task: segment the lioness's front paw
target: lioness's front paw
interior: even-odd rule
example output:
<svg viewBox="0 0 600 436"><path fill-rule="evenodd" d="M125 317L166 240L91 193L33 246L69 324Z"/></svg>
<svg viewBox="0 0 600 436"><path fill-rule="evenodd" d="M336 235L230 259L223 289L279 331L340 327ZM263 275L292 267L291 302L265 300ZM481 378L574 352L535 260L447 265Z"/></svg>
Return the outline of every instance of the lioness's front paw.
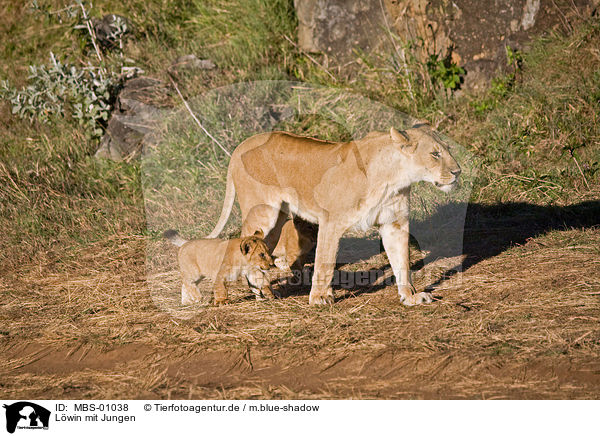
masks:
<svg viewBox="0 0 600 436"><path fill-rule="evenodd" d="M400 294L401 301L404 305L409 306L419 305L420 304L430 303L434 300L429 292L422 292L410 295L405 297Z"/></svg>
<svg viewBox="0 0 600 436"><path fill-rule="evenodd" d="M334 303L334 299L333 292L330 290L324 292L322 291L315 292L311 290L309 297L309 305L331 305Z"/></svg>

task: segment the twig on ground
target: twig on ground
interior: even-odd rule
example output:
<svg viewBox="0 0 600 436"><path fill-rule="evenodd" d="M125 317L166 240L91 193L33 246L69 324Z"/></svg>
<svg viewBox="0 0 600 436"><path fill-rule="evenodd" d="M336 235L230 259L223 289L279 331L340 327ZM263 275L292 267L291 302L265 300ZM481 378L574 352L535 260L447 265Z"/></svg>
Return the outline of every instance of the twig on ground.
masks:
<svg viewBox="0 0 600 436"><path fill-rule="evenodd" d="M327 74L337 83L337 80L334 75L315 59L309 54L301 48L293 41L286 35L283 35L285 39L306 56L314 63L319 67Z"/></svg>
<svg viewBox="0 0 600 436"><path fill-rule="evenodd" d="M185 99L179 89L175 81L169 72L169 77L174 87L182 101L183 101L184 105L194 120L197 124L211 140L217 144L221 149L224 153L231 157L231 153L212 135L208 131L202 124L193 112Z"/></svg>
<svg viewBox="0 0 600 436"><path fill-rule="evenodd" d="M575 162L578 169L585 183L588 190L588 191L591 189L587 180L576 158L574 153L571 150L571 156Z"/></svg>
<svg viewBox="0 0 600 436"><path fill-rule="evenodd" d="M101 53L98 46L96 42L96 35L92 25L91 20L88 16L84 6L83 2L78 2L78 4L82 10L82 16L85 22L87 30L90 35L91 41L99 61L102 62L103 60ZM105 69L100 65L100 73L106 73Z"/></svg>

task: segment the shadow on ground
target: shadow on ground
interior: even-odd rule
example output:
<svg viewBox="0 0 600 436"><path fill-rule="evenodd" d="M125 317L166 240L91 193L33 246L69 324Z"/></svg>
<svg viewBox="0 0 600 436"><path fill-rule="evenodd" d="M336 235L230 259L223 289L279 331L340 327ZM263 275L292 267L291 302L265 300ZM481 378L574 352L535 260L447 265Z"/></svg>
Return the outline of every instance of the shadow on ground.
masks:
<svg viewBox="0 0 600 436"><path fill-rule="evenodd" d="M442 278L427 286L428 290L433 290L456 273L461 272L486 259L496 256L514 246L526 244L529 240L552 231L593 228L600 225L600 201L587 201L567 206L539 206L534 204L513 202L488 205L473 203L455 203L441 206L435 214L422 221L411 222L411 241L413 248L420 248L428 253L424 258L414 263L411 267L413 273L421 270L424 266L441 258L449 258L462 256L462 262L444 272ZM389 272L390 267L389 263L379 267L355 271L343 271L339 269L344 266L364 262L383 251L379 240L350 237L341 240L333 283L334 290L345 289L350 291L352 295L375 292L393 284L394 276ZM306 268L284 287L284 294L307 294L310 288L312 270ZM448 226L448 217L453 217L455 222ZM453 230L454 234L444 234ZM313 262L314 256L308 261ZM458 222L464 220L464 225ZM444 242L451 239L449 244Z"/></svg>
<svg viewBox="0 0 600 436"><path fill-rule="evenodd" d="M600 201L588 201L566 206L540 206L532 204L511 202L489 205L468 203L464 231L463 248L460 254L464 255L464 259L460 267L455 270L451 270L445 275L446 279L460 271L464 271L484 260L496 256L514 246L523 245L530 240L552 231L560 231L574 229L586 229L600 225ZM432 260L429 255L423 261L424 265ZM463 206L449 204L446 208L459 207ZM430 287L435 287L445 279L433 284ZM436 222L436 215L430 221ZM457 254L447 253L452 256Z"/></svg>

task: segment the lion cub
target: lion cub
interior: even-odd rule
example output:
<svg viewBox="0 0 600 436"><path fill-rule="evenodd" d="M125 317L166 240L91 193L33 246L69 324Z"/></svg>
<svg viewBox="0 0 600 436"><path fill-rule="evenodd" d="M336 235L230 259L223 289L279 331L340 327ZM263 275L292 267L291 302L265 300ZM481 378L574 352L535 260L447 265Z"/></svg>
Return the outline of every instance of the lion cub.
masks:
<svg viewBox="0 0 600 436"><path fill-rule="evenodd" d="M273 251L273 255L275 264L279 269L286 271L298 271L302 269L306 262L309 252L315 247L317 238L318 226L303 220L299 217L295 217L286 221L282 228L280 237L276 247Z"/></svg>
<svg viewBox="0 0 600 436"><path fill-rule="evenodd" d="M168 230L162 235L173 244L179 247L178 254L178 260L183 280L181 302L185 304L202 301L202 294L198 285L203 278L209 278L214 284L214 303L218 305L226 303L228 298L227 283L235 280L241 275L246 278L251 289L255 294L257 298L275 298L265 271L273 267L273 260L263 239L264 235L262 231L258 231L252 236L228 240L218 239L199 239L188 241L184 239L174 230Z"/></svg>

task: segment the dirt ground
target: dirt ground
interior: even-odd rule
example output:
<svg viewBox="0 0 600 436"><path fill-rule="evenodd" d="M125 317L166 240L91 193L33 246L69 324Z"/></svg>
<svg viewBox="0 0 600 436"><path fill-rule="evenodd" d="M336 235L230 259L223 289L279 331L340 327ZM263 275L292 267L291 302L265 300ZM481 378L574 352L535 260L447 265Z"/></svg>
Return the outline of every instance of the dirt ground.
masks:
<svg viewBox="0 0 600 436"><path fill-rule="evenodd" d="M292 289L287 297L273 301L254 301L245 290L234 291L231 304L223 307L190 307L184 314L164 311L153 295L152 280L144 262L149 239L122 235L76 252L67 263L58 246L55 252L39 253L34 263L2 267L0 318L0 388L6 398L168 399L295 399L368 398L391 399L600 399L600 250L599 203L593 201L558 210L537 211L536 219L519 205L501 209L472 204L469 208L462 261L463 273L443 274L456 259L431 259L413 248L413 272L417 288L433 285L434 303L411 308L400 305L394 285L388 280L364 281L336 288L336 303L331 307L317 308L308 306L308 287ZM349 277L370 270L382 270L387 278L391 273L384 253L340 267ZM165 270L161 279L175 294L179 288L173 250L161 240Z"/></svg>

